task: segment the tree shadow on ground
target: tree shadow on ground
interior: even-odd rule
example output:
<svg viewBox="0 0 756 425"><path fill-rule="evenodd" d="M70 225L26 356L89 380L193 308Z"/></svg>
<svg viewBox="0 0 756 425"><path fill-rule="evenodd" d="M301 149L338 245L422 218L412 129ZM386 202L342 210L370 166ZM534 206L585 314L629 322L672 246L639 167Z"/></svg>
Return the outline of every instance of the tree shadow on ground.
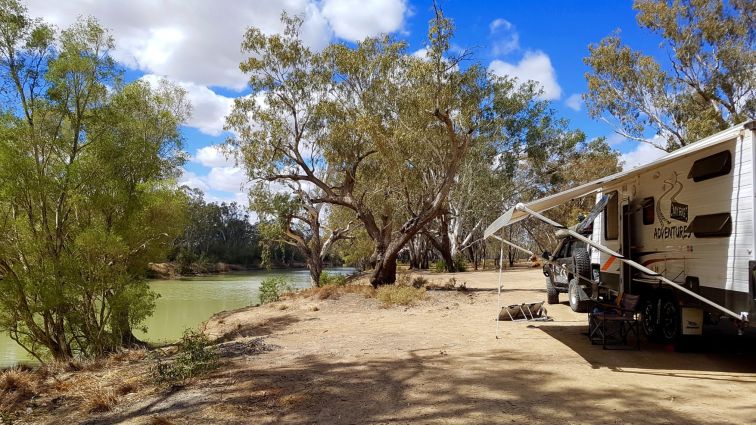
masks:
<svg viewBox="0 0 756 425"><path fill-rule="evenodd" d="M238 324L236 328L226 333L215 338L213 343L220 343L234 340L235 339L247 337L259 337L268 335L279 332L298 322L303 321L300 318L290 314L287 315L274 317L266 320L260 323L254 323ZM306 320L316 320L311 318Z"/></svg>
<svg viewBox="0 0 756 425"><path fill-rule="evenodd" d="M544 370L503 368L502 365L527 364L530 354L496 350L472 355L452 356L436 349L410 351L404 359L330 361L320 356L304 356L283 367L265 367L265 363L246 363L246 367L221 371L196 385L202 392L172 395L137 411L116 414L92 423L115 423L140 417L147 418L155 415L184 418L193 423L272 423L302 424L453 423L700 423L707 422L672 409L660 401L658 389L640 386L617 389L573 381L568 375Z"/></svg>
<svg viewBox="0 0 756 425"><path fill-rule="evenodd" d="M715 333L703 336L696 344L688 347L688 351L682 352L673 346L651 342L641 337L641 351L604 350L601 345L592 345L587 336L588 323L574 324L532 325L566 346L586 360L594 369L605 368L620 372L692 377L703 379L730 380L734 382L756 382L756 377L749 377L740 375L746 373L756 373L756 334L740 336L728 333L721 334ZM655 372L655 370L665 370L665 372ZM712 375L706 372L717 372Z"/></svg>

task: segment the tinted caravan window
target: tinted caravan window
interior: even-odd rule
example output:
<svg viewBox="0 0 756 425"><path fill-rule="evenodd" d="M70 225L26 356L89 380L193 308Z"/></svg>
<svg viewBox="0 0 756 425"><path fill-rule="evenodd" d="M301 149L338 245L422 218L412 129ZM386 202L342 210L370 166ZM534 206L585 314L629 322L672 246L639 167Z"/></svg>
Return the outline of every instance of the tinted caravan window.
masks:
<svg viewBox="0 0 756 425"><path fill-rule="evenodd" d="M609 199L604 211L604 236L606 240L617 240L619 235L619 225L618 202L618 191L609 192Z"/></svg>
<svg viewBox="0 0 756 425"><path fill-rule="evenodd" d="M692 233L698 238L717 237L729 237L732 232L732 221L730 213L722 213L696 216L687 228L687 232Z"/></svg>
<svg viewBox="0 0 756 425"><path fill-rule="evenodd" d="M655 209L654 211L655 203L653 197L648 197L643 199L642 208L643 225L650 225L654 223L655 219Z"/></svg>
<svg viewBox="0 0 756 425"><path fill-rule="evenodd" d="M695 161L688 174L688 178L692 178L694 182L698 182L717 177L729 174L732 167L731 152L726 150Z"/></svg>

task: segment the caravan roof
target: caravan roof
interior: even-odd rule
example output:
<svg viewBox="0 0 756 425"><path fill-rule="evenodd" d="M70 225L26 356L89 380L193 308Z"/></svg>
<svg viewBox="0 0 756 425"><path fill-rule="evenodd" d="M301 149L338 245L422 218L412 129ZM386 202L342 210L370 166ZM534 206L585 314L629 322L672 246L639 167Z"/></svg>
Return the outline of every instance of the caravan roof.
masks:
<svg viewBox="0 0 756 425"><path fill-rule="evenodd" d="M526 204L528 209L538 212L542 212L562 204L568 201L586 196L614 183L634 177L652 169L718 144L736 137L744 129L756 129L756 121L748 121L713 135L668 154L653 162L599 179L568 190L539 199ZM511 208L486 228L484 232L484 238L487 238L502 228L526 218L529 213Z"/></svg>

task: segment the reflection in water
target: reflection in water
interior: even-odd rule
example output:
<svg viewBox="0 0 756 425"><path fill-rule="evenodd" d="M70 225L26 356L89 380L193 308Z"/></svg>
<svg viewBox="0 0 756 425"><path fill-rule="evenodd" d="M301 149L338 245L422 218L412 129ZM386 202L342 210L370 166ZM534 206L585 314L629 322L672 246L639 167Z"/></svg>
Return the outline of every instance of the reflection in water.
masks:
<svg viewBox="0 0 756 425"><path fill-rule="evenodd" d="M135 332L138 337L151 342L163 342L174 341L180 337L185 329L195 327L217 312L253 305L259 302L259 287L262 280L269 277L278 276L283 277L295 286L301 288L309 286L309 274L307 270L282 270L280 271L263 271L235 273L213 276L185 278L177 280L163 280L151 282L151 287L161 296L157 299L155 312L146 322L148 330L146 334L139 331ZM30 356L3 332L0 336L0 368L11 366L19 362L33 362ZM330 273L347 274L354 272L353 268L336 268L326 270Z"/></svg>

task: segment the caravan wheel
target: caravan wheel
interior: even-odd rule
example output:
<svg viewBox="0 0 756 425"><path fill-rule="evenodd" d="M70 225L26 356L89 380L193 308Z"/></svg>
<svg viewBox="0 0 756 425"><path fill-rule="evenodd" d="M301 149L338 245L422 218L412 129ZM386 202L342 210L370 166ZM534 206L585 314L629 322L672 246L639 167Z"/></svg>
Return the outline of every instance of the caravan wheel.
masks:
<svg viewBox="0 0 756 425"><path fill-rule="evenodd" d="M658 326L657 304L659 299L655 298L652 298L644 302L641 312L641 325L646 336L650 338L654 338L657 332Z"/></svg>
<svg viewBox="0 0 756 425"><path fill-rule="evenodd" d="M676 302L672 299L663 299L661 305L659 325L659 336L662 342L668 343L673 342L678 338L680 329L680 311Z"/></svg>

